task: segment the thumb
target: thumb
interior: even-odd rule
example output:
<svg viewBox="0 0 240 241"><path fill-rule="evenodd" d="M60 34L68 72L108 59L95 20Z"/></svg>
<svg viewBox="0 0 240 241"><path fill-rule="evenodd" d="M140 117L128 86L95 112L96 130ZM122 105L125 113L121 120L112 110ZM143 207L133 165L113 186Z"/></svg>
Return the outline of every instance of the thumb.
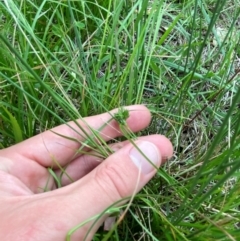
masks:
<svg viewBox="0 0 240 241"><path fill-rule="evenodd" d="M163 163L164 158L172 156L172 146L169 140L163 136L158 135L154 135L140 138L134 143L138 148L129 143L109 157L89 174L77 182L69 186L70 187L76 189L71 191L71 197L73 194L73 200L78 200L77 203L79 211L79 217L88 219L96 215L101 213L111 205L120 200L134 194L134 192L138 191L153 177L156 172L156 167L159 167ZM79 234L73 235L77 238L82 237L83 233L79 229ZM92 234L99 227L94 227L90 234ZM86 231L91 224L89 224L83 229ZM77 210L75 206L75 215ZM91 239L90 235L87 240ZM140 149L144 156L139 151Z"/></svg>

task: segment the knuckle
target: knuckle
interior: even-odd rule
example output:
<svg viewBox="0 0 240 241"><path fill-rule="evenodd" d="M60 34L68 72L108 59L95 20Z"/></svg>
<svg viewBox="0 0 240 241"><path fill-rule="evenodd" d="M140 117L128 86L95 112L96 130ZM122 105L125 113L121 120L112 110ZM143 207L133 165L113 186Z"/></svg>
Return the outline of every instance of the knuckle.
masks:
<svg viewBox="0 0 240 241"><path fill-rule="evenodd" d="M96 181L102 190L104 192L114 201L127 197L129 194L129 187L127 184L127 177L124 171L118 165L110 163L106 163L105 165L96 172Z"/></svg>

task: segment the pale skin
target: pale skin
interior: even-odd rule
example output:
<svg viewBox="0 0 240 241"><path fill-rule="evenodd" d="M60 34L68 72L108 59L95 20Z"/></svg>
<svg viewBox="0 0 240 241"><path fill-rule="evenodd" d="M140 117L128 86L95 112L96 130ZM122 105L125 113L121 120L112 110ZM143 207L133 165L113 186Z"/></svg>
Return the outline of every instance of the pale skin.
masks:
<svg viewBox="0 0 240 241"><path fill-rule="evenodd" d="M59 136L50 131L47 131L23 142L0 151L0 240L11 241L40 241L65 240L68 231L80 223L100 213L114 203L124 198L133 196L134 192L138 191L157 173L155 168L146 173L136 166L129 155L133 145L127 141L110 146L116 152L104 160L90 155L75 155L80 144ZM140 131L149 125L151 118L149 110L141 105L125 107L129 110L130 116L127 120L127 124L133 132ZM173 149L171 143L166 137L159 135L151 135L138 138L137 143L149 142L155 145L160 159L157 166L161 165L166 159L172 157ZM53 177L49 174L48 167L53 167L56 174L61 174L53 159L58 161L61 166L67 166L66 170L68 174L74 180L73 184L65 175L62 181L63 187L57 189ZM101 137L108 141L121 135L117 122L113 120L101 130ZM88 125L97 130L112 117L107 113L99 115L85 118ZM62 125L52 129L58 133L75 138L83 142L83 138L66 125ZM71 237L71 240L83 240L92 222L77 230ZM91 240L98 227L104 222L105 216L92 229L86 240ZM79 125L86 126L82 121L78 119ZM75 123L69 122L71 126L76 128ZM43 193L43 188L50 190ZM111 112L116 113L117 109Z"/></svg>

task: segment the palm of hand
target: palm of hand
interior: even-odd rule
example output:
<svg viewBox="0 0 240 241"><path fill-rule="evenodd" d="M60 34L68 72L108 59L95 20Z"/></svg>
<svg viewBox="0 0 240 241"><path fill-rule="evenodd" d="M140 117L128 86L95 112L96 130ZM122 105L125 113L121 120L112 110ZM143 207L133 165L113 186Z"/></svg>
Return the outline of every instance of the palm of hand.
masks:
<svg viewBox="0 0 240 241"><path fill-rule="evenodd" d="M84 142L84 138L74 131L77 127L74 122L68 123L72 128L66 125L62 125L44 133L9 148L0 151L0 225L1 229L0 240L14 241L19 240L29 241L46 240L64 240L69 230L80 223L100 213L115 202L127 197L137 190L138 192L151 178L155 172L140 176L139 185L136 190L136 182L139 176L139 171L129 157L129 152L132 147L127 141L111 146L116 152L99 165L101 160L93 155L75 155L80 147L80 143ZM150 123L150 112L143 106L133 106L134 110L127 121L128 127L134 132L144 128ZM97 131L105 124L117 110L113 110L112 115L107 113L96 116L85 118L85 122L77 121L87 132L91 132L85 123ZM172 147L169 141L163 136L153 136L141 137L146 141L153 142L163 156L172 156ZM113 120L102 129L100 135L106 142L121 135L117 122ZM60 167L66 167L66 172L74 182L65 175L61 178L63 188L57 189L53 176L49 173L48 168L52 168L57 177L61 175ZM83 240L92 223L90 222L71 236L71 240ZM90 240L94 233L107 216L103 216L97 223L86 240ZM53 133L58 133L80 141L74 142ZM92 152L94 151L84 148L84 151Z"/></svg>
<svg viewBox="0 0 240 241"><path fill-rule="evenodd" d="M10 221L14 226L8 225L0 224L3 229L9 236L4 235L4 240L14 240L16 234L22 231L15 228L24 222L26 227L23 236L23 240L35 240L36 231L44 225L38 222L33 222L33 219L41 220L41 216L45 219L44 215L48 213L52 215L55 221L55 226L52 230L52 235L60 230L67 231L71 226L64 221L56 220L62 206L68 206L72 195L76 199L76 195L73 195L75 189L78 182L68 185L72 182L67 176L63 175L62 180L62 186L68 186L52 192L47 192L57 188L53 176L49 173L48 168L51 167L57 176L61 176L61 170L57 167L62 166L67 166L66 173L75 181L79 180L87 174L99 164L99 159L90 155L80 155L76 156L76 152L79 148L80 144L61 137L53 133L60 133L63 135L78 139L80 143L83 139L73 130L77 125L73 122L68 123L72 128L66 125L59 126L50 131L45 132L21 143L6 149L0 150L0 196L4 202L5 210L9 210L7 214L0 208L0 214L7 216L11 217L14 216L15 222ZM79 121L82 126L87 122L92 128L97 129L110 119L109 113L86 118L84 123ZM120 135L117 124L113 123L104 130L102 130L101 135L106 141ZM80 190L77 196L86 196L88 192L82 193L82 195ZM33 217L26 216L25 211ZM74 226L78 223L74 219ZM61 197L61 203L58 201ZM53 210L53 202L55 206ZM9 231L14 229L14 232ZM89 215L82 215L83 217ZM21 209L20 207L26 207Z"/></svg>

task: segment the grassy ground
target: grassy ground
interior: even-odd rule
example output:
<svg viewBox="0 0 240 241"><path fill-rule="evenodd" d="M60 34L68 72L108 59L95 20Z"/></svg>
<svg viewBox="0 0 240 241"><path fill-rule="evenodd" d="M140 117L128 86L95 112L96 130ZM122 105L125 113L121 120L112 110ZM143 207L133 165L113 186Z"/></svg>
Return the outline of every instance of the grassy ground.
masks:
<svg viewBox="0 0 240 241"><path fill-rule="evenodd" d="M107 1L89 1L88 5L84 1L24 0L6 0L0 2L0 147L4 148L66 121L107 111L115 107L139 103L145 103L152 111L153 119L149 128L143 134L160 133L169 137L174 144L175 152L174 156L158 173L154 179L135 199L122 223L109 235L100 229L93 240L182 240L204 241L209 240L240 240L240 183L239 178L240 156L239 146L240 132L240 92L239 88L240 78L240 0L195 0L169 1L165 0Z"/></svg>

